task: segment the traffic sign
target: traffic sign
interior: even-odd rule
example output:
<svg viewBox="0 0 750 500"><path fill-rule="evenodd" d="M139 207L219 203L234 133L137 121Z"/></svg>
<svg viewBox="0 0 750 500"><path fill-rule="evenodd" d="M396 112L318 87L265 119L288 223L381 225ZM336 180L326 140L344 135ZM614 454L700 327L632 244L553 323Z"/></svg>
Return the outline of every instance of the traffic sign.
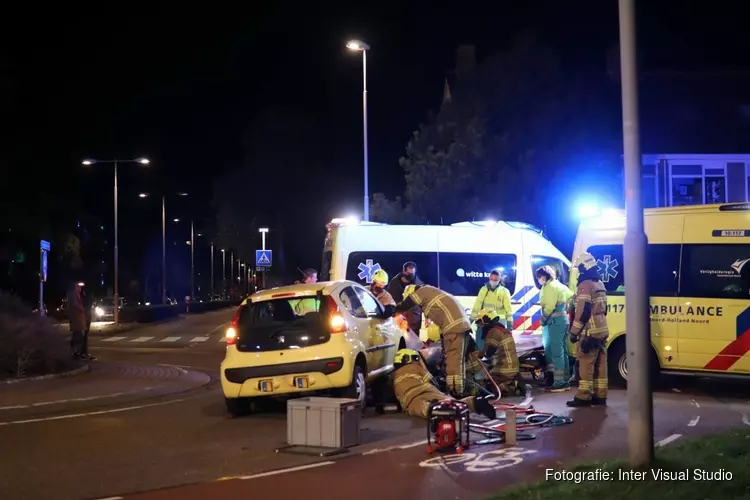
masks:
<svg viewBox="0 0 750 500"><path fill-rule="evenodd" d="M270 267L272 264L272 250L256 250L256 267Z"/></svg>
<svg viewBox="0 0 750 500"><path fill-rule="evenodd" d="M42 240L41 239L40 246L41 250L45 251L49 251L50 249L50 244L48 241Z"/></svg>

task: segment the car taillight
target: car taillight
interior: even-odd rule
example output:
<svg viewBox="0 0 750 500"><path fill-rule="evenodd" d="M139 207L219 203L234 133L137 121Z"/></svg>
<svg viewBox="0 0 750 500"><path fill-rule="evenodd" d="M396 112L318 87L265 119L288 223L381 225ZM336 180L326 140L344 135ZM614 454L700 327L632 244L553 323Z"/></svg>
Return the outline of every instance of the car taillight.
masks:
<svg viewBox="0 0 750 500"><path fill-rule="evenodd" d="M242 305L236 311L230 325L225 334L225 337L227 345L235 345L238 337L238 322Z"/></svg>
<svg viewBox="0 0 750 500"><path fill-rule="evenodd" d="M346 322L344 317L339 310L338 306L335 301L333 297L329 295L326 297L329 313L330 311L330 329L331 333L341 333L346 331L347 327Z"/></svg>

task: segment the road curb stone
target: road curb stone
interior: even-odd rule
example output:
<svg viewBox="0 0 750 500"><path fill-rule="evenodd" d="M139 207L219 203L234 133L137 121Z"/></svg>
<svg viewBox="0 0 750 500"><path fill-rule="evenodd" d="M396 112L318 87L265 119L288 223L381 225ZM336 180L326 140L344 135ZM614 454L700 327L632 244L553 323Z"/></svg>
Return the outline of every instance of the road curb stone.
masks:
<svg viewBox="0 0 750 500"><path fill-rule="evenodd" d="M86 365L70 370L63 372L31 377L14 378L1 381L3 383L9 385L25 382L33 381L37 381L61 378L65 378L74 376L89 372L91 369L90 365L86 364Z"/></svg>

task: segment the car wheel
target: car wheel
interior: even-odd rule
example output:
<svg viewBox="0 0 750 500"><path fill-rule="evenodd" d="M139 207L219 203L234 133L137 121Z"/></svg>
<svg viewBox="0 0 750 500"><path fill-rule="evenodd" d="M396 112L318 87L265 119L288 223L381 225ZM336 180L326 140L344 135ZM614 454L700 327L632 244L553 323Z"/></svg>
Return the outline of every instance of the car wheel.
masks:
<svg viewBox="0 0 750 500"><path fill-rule="evenodd" d="M252 413L255 409L256 405L251 398L225 398L225 404L228 412L234 417L241 417Z"/></svg>
<svg viewBox="0 0 750 500"><path fill-rule="evenodd" d="M339 397L350 399L355 399L359 401L362 408L364 409L366 400L367 390L366 381L364 371L360 365L356 364L354 367L352 381L351 385L337 392Z"/></svg>

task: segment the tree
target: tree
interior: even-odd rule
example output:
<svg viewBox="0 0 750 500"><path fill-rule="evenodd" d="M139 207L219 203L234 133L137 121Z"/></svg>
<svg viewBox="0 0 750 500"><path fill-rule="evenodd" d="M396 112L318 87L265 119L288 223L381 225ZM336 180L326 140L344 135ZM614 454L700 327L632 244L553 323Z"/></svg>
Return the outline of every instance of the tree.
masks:
<svg viewBox="0 0 750 500"><path fill-rule="evenodd" d="M584 151L590 151L592 146L610 148L612 136L601 111L607 107L598 105L595 92L565 71L557 55L530 35L523 35L516 39L511 49L496 54L458 82L450 102L445 103L437 114L415 132L400 163L405 173L406 186L404 200L388 200L381 194L374 194L371 212L374 220L390 222L435 223L490 218L540 223L553 199L549 194L574 173L565 168Z"/></svg>

